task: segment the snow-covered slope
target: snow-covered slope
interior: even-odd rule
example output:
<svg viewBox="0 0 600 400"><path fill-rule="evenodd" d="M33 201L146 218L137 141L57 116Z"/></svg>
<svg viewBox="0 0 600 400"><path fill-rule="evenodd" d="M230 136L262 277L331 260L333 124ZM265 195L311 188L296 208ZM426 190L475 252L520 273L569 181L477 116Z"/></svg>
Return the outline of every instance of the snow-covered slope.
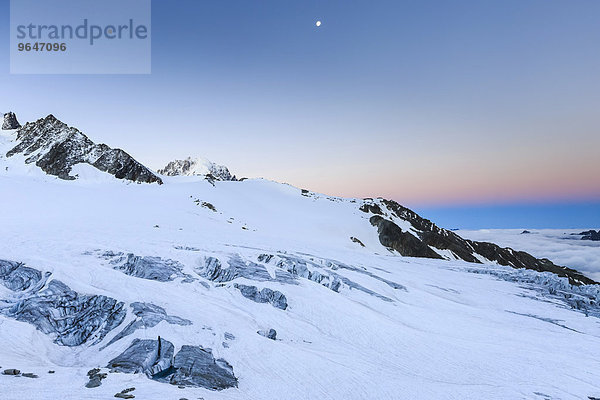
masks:
<svg viewBox="0 0 600 400"><path fill-rule="evenodd" d="M160 174L168 176L208 176L220 181L235 181L236 179L234 175L233 177L226 166L216 164L204 158L195 158L189 157L184 160L177 160L170 162L163 169L157 170Z"/></svg>
<svg viewBox="0 0 600 400"><path fill-rule="evenodd" d="M534 258L532 269L514 269L510 263L531 260L515 252L456 237L389 201L332 198L266 180L220 181L166 176L163 185L135 185L85 164L76 165L77 181L60 180L24 163L20 155L0 158L0 314L0 369L20 369L21 375L0 375L0 399L105 399L134 386L127 394L142 399L514 399L580 399L600 395L600 330L599 285L581 285L577 274L557 268L556 273L534 271L551 266ZM14 131L0 134L0 155L14 147ZM401 256L404 250L430 258ZM501 261L490 261L481 254L486 252ZM34 373L38 378L29 378L21 373Z"/></svg>

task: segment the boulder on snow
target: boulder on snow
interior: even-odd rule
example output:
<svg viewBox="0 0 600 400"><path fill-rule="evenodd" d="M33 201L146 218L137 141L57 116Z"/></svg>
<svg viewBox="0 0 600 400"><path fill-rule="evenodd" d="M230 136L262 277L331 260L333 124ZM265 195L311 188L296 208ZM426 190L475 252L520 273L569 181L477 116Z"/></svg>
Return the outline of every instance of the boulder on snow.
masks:
<svg viewBox="0 0 600 400"><path fill-rule="evenodd" d="M4 375L19 375L21 373L20 370L16 369L5 369L3 372Z"/></svg>
<svg viewBox="0 0 600 400"><path fill-rule="evenodd" d="M261 330L257 331L258 334L272 340L276 340L277 333L276 330L271 328L267 331L265 330Z"/></svg>

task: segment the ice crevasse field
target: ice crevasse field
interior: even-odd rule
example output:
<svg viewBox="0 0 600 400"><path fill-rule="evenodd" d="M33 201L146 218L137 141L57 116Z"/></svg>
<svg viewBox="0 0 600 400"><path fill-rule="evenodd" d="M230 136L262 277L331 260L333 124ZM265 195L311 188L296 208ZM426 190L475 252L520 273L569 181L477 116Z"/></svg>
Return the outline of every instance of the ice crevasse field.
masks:
<svg viewBox="0 0 600 400"><path fill-rule="evenodd" d="M37 272L31 286L20 292L0 284L0 366L37 374L38 379L0 375L0 399L105 399L133 386L136 399L581 399L600 396L600 314L579 310L558 292L572 290L565 279L549 273L513 269L493 263L476 264L450 258L442 260L400 256L382 245L366 213L358 210L362 200L333 198L262 179L211 182L202 177L162 177L164 184L139 184L116 179L83 163L74 167L78 180L66 181L47 175L20 156L3 157L13 145L10 131L0 137L0 259L15 262ZM233 384L219 390L167 383L142 372L110 371L110 363L128 350L136 339L154 341L159 337L173 345L175 355L186 345L211 350L210 367L227 377ZM99 304L120 310L113 319L86 316L100 324L88 337L71 330L52 331L41 317L31 323L33 312L25 307L35 289L37 306L51 290ZM543 251L543 246L522 236L506 244L561 263ZM106 374L98 387L86 387L93 367ZM51 316L57 322L69 315L58 312ZM406 221L396 220L401 229L410 230ZM463 234L480 240L482 233L472 232ZM272 328L277 337L266 337Z"/></svg>

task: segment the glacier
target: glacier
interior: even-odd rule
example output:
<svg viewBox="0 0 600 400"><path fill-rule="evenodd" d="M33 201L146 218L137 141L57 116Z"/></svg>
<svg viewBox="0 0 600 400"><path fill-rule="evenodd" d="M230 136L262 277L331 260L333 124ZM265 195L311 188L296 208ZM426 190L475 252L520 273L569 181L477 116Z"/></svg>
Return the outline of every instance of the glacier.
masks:
<svg viewBox="0 0 600 400"><path fill-rule="evenodd" d="M0 348L0 371L17 369L38 376L27 380L23 374L0 374L0 398L8 400L61 398L106 399L120 393L146 399L178 398L231 399L583 399L600 396L600 286L578 272L543 259L557 260L537 243L531 259L510 248L481 244L475 234L465 239L382 199L344 199L306 191L288 185L261 179L207 181L189 176L158 176L163 184L139 184L98 169L85 161L72 167L80 179L66 180L45 172L20 153L5 155L19 143L17 130L0 132ZM378 225L383 219L392 222L389 239L382 239ZM402 245L418 251L418 258L402 254ZM210 203L218 212L197 205L196 201Z"/></svg>

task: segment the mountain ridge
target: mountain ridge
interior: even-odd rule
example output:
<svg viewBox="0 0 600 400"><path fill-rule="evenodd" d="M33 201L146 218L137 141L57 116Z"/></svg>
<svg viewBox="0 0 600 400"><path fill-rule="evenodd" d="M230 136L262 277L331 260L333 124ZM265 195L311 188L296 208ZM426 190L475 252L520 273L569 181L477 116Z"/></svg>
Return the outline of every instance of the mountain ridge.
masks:
<svg viewBox="0 0 600 400"><path fill-rule="evenodd" d="M65 180L73 180L77 178L70 174L73 167L78 164L88 164L119 179L124 179L140 183L154 183L163 184L162 180L149 169L137 161L122 149L112 148L104 144L96 144L78 129L68 126L51 114L34 122L28 122L17 130L16 137L18 144L5 154L9 158L20 153L26 158L25 163L33 163L49 175L53 175Z"/></svg>

